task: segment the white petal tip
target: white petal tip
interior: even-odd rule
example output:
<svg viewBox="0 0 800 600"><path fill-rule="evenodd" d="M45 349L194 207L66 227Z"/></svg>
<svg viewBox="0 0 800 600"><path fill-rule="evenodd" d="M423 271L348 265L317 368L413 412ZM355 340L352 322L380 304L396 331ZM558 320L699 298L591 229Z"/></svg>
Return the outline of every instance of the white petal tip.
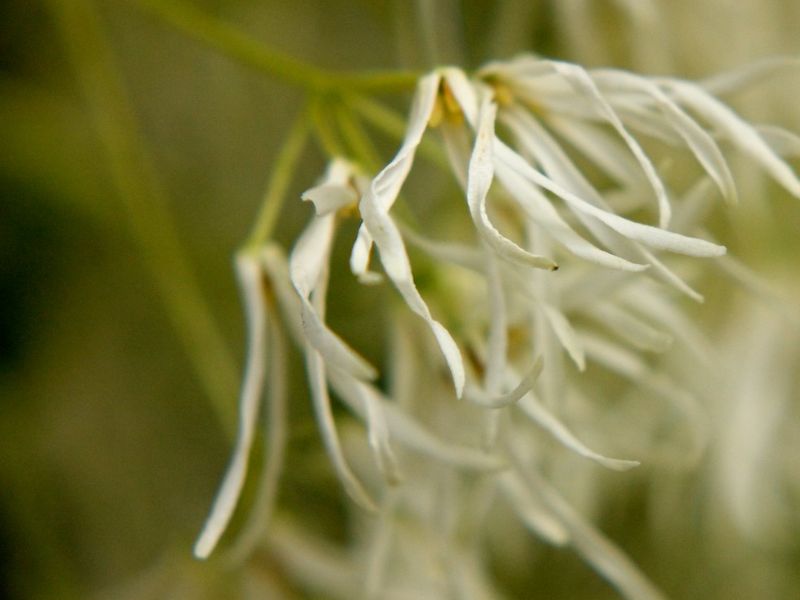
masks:
<svg viewBox="0 0 800 600"><path fill-rule="evenodd" d="M206 539L205 537L201 537L195 544L193 548L193 554L196 559L201 560L207 560L214 548L215 544L216 543L212 544L210 540Z"/></svg>
<svg viewBox="0 0 800 600"><path fill-rule="evenodd" d="M381 274L374 272L368 271L361 273L357 274L357 278L360 284L371 286L377 285L383 282L383 277Z"/></svg>
<svg viewBox="0 0 800 600"><path fill-rule="evenodd" d="M617 459L605 458L597 462L610 469L617 471L627 471L633 468L640 466L641 462L633 460Z"/></svg>

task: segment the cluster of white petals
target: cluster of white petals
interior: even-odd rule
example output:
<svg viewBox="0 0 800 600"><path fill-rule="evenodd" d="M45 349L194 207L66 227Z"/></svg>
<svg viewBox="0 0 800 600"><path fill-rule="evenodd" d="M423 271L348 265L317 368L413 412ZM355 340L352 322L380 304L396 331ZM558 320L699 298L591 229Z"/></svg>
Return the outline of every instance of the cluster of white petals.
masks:
<svg viewBox="0 0 800 600"><path fill-rule="evenodd" d="M310 393L322 441L337 475L363 522L351 546L335 553L286 522L274 525L267 543L284 565L307 585L334 597L404 598L499 597L483 559L493 523L502 530L511 515L546 543L571 547L627 598L661 598L658 589L580 511L594 509L574 490L559 490L559 482L600 467L622 472L649 460L693 464L707 445L704 414L691 392L659 367L661 355L678 350L702 363L708 344L681 309L682 296L703 300L693 280L709 260L727 251L708 236L702 221L716 197L736 203L737 189L724 152L731 148L749 157L789 193L800 197L800 181L782 157L793 137L774 128L754 127L715 97L712 87L609 70L588 71L573 64L525 56L487 65L472 78L457 68L442 68L419 79L402 144L394 158L370 179L360 165L334 157L320 183L303 194L315 213L287 257L275 244L239 258L238 267L250 332L238 439L230 467L195 551L200 558L210 555L231 518L244 482L263 386L269 387L268 451L255 510L267 514L274 503L285 441L285 375L281 373L281 320L304 355ZM337 226L355 215L361 220L350 258L353 285L377 285L388 279L401 301L387 310L393 345L385 357L363 357L326 323L327 290ZM439 137L461 194L453 193L454 211L465 210L474 228L458 239L439 239L435 223L425 231L392 213L428 129ZM416 286L409 246L429 258L448 285L429 294ZM674 152L694 158L695 182L678 190L669 183L669 156ZM335 421L331 393L364 425ZM385 364L390 385L380 384L376 364ZM613 382L614 398L597 382ZM664 440L665 421L676 430Z"/></svg>

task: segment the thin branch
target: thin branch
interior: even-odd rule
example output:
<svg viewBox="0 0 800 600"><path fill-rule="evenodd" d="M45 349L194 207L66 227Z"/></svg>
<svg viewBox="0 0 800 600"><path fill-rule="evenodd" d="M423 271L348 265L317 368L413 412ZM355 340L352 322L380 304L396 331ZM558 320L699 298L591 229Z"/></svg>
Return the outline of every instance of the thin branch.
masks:
<svg viewBox="0 0 800 600"><path fill-rule="evenodd" d="M308 109L304 109L296 119L289 132L276 160L265 191L260 211L253 228L245 244L245 248L252 249L260 247L269 240L275 227L281 209L284 203L295 167L307 142L310 126L310 115Z"/></svg>
<svg viewBox="0 0 800 600"><path fill-rule="evenodd" d="M245 34L235 27L197 8L185 0L136 0L138 5L188 36L207 45L245 65L252 67L288 84L296 85L315 92L323 92L335 90L384 91L395 91L412 89L419 77L419 73L407 71L380 71L350 72L328 71L277 51Z"/></svg>

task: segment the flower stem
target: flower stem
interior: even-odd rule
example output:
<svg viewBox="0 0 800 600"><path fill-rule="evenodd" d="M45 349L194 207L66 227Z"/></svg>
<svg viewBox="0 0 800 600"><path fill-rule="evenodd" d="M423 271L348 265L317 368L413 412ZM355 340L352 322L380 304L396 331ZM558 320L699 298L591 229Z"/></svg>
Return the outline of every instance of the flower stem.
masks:
<svg viewBox="0 0 800 600"><path fill-rule="evenodd" d="M291 128L275 162L263 199L262 205L254 226L244 246L246 250L255 250L268 241L273 232L297 163L307 142L310 126L310 116L309 111L306 107L297 118Z"/></svg>
<svg viewBox="0 0 800 600"><path fill-rule="evenodd" d="M395 91L412 89L419 77L419 73L408 71L380 71L350 72L328 71L277 51L245 34L233 26L197 8L184 0L136 0L141 7L195 40L199 41L240 62L270 75L275 78L289 84L298 86L314 92L322 92L345 89L375 92L382 91Z"/></svg>
<svg viewBox="0 0 800 600"><path fill-rule="evenodd" d="M224 429L232 435L237 384L235 364L224 339L205 300L180 240L169 207L168 197L139 136L136 120L114 62L114 58L95 7L90 0L49 0L49 8L60 31L83 92L108 164L112 182L123 205L133 240L137 243L174 327Z"/></svg>
<svg viewBox="0 0 800 600"><path fill-rule="evenodd" d="M312 117L314 124L314 134L323 152L328 158L339 157L347 157L348 154L334 128L331 117L330 108L327 104L324 98L319 97L313 101L312 108Z"/></svg>

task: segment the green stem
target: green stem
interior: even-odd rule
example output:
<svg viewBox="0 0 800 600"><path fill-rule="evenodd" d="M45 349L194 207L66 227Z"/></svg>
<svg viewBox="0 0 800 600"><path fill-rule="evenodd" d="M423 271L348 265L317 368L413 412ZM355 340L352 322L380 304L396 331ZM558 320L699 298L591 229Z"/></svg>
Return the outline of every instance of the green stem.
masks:
<svg viewBox="0 0 800 600"><path fill-rule="evenodd" d="M336 157L347 157L349 156L331 124L330 112L325 105L325 100L322 98L318 98L313 102L312 109L312 117L314 124L314 133L319 143L324 154L329 158Z"/></svg>
<svg viewBox="0 0 800 600"><path fill-rule="evenodd" d="M114 62L114 58L98 14L90 0L49 0L49 5L77 74L107 160L112 182L123 205L132 236L138 245L175 329L179 336L221 422L227 432L233 433L233 428L237 379L235 363L207 305L178 235L175 223L168 207L168 198L139 136L136 120Z"/></svg>
<svg viewBox="0 0 800 600"><path fill-rule="evenodd" d="M136 0L138 5L195 40L199 41L242 63L266 73L284 82L302 87L310 91L321 92L339 89L367 91L392 91L412 89L419 77L420 73L405 71L388 71L346 72L328 71L304 62L275 50L254 39L231 25L197 8L184 0Z"/></svg>
<svg viewBox="0 0 800 600"><path fill-rule="evenodd" d="M309 110L305 108L296 119L290 130L282 148L277 158L264 195L261 209L251 232L245 244L245 249L250 250L256 249L268 241L273 232L297 163L307 142L310 125Z"/></svg>
<svg viewBox="0 0 800 600"><path fill-rule="evenodd" d="M361 123L352 113L352 109L345 104L340 104L336 105L335 114L340 129L357 159L371 173L376 173L380 170L382 163L380 156Z"/></svg>

